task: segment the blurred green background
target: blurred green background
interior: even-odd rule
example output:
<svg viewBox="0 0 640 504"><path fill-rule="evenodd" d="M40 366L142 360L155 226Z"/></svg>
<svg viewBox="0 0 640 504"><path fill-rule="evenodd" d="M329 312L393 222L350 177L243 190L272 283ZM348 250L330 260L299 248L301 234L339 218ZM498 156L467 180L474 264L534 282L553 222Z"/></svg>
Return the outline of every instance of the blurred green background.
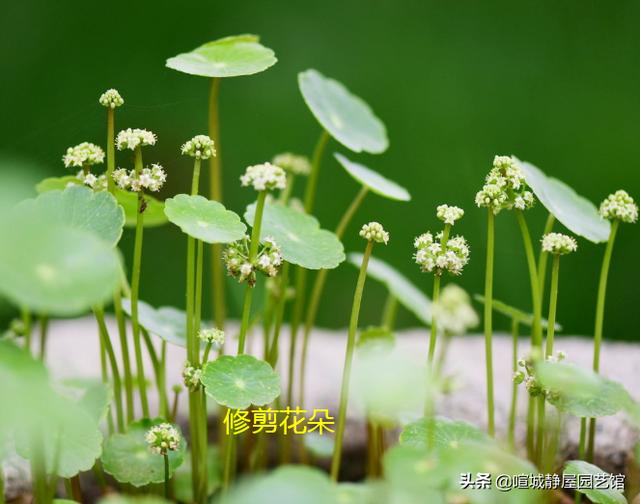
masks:
<svg viewBox="0 0 640 504"><path fill-rule="evenodd" d="M158 133L159 144L146 152L146 161L163 163L171 177L161 197L187 191L192 163L179 155L179 145L195 134L206 132L208 80L166 69L164 59L221 36L248 32L260 34L265 45L275 50L279 63L260 75L225 80L220 90L225 204L240 214L255 194L239 186L238 177L247 165L262 162L285 150L310 154L320 130L298 92L296 73L311 66L337 79L367 101L388 127L391 148L382 156L353 155L332 141L322 169L316 213L325 228L333 228L358 188L330 155L339 150L408 187L414 196L411 203L392 203L370 195L344 240L347 252L364 248L356 232L362 222L380 220L391 233L390 245L375 250L429 293L433 278L420 274L412 259L414 235L439 227L434 206L445 202L464 207L468 213L456 227L472 244L471 262L458 282L472 293L483 291L485 212L474 208L473 199L495 154L515 154L560 178L596 203L619 187L640 198L638 119L640 115L640 1L557 0L472 2L468 1L330 0L315 2L261 0L227 1L27 1L4 2L0 22L2 72L0 99L0 151L41 166L48 175L66 174L60 158L67 147L85 140L104 144L105 115L96 98L107 88L116 86L127 102L117 113L117 127L144 127ZM638 305L640 229L624 224L616 246L610 280L604 335L613 339L633 339L640 320ZM579 240L579 252L562 261L558 317L568 334L592 334L596 290L603 247ZM169 225L145 233L142 298L153 304L183 305L185 240L176 227ZM498 216L495 297L526 309L530 303L526 262L514 216L506 212ZM346 326L357 271L347 263L329 276L327 295L318 321L324 326ZM377 322L384 299L384 289L371 282L365 295L361 324ZM546 214L540 205L527 214L534 237L540 236ZM130 259L133 234L128 230L121 247ZM403 327L417 322L405 312L399 321ZM118 163L127 167L132 160L119 154ZM498 318L495 325L507 328L507 322Z"/></svg>

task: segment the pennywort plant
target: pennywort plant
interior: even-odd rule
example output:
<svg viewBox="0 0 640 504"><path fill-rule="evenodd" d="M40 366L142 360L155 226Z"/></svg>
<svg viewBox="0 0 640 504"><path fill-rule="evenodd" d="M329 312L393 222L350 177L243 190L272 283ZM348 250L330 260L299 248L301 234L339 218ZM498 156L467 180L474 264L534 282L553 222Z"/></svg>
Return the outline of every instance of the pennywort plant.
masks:
<svg viewBox="0 0 640 504"><path fill-rule="evenodd" d="M173 452L178 450L180 445L181 437L177 429L172 425L168 423L163 423L151 427L146 433L145 438L152 452L163 457L164 465L164 497L169 500L170 494L170 489L169 485L170 477L169 452Z"/></svg>

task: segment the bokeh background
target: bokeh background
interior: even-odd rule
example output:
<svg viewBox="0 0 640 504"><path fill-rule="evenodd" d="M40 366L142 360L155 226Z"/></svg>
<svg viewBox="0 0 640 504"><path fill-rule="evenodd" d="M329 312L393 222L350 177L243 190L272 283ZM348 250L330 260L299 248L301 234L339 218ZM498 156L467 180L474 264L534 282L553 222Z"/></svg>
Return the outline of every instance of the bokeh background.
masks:
<svg viewBox="0 0 640 504"><path fill-rule="evenodd" d="M167 70L164 59L221 36L248 32L261 35L263 44L275 50L279 63L260 75L225 80L220 90L225 204L240 214L255 194L239 186L238 177L247 165L262 162L285 150L310 154L320 130L298 92L296 73L311 67L339 80L368 102L387 126L391 146L383 156L353 155L332 141L322 169L316 214L325 228L333 228L358 188L330 155L338 150L408 187L414 197L411 203L392 203L370 195L345 238L346 251L363 249L356 229L367 220L378 219L392 232L390 244L375 251L430 293L433 278L420 274L412 259L413 236L439 227L434 206L444 202L464 207L468 213L455 229L467 237L472 247L471 262L458 282L471 293L482 292L485 254L485 213L473 207L473 199L495 154L516 154L566 182L595 203L620 187L640 198L638 122L640 115L640 1L538 0L534 1L330 0L319 2L260 0L222 1L112 0L108 2L28 0L3 3L0 19L0 111L0 143L4 170L39 167L43 175L65 175L61 157L66 147L87 140L105 145L105 115L96 98L108 87L117 87L127 101L117 114L118 127L145 127L158 133L158 146L145 152L147 161L163 163L171 178L160 197L187 191L192 163L179 155L179 145L195 134L206 132L208 80ZM634 339L640 322L638 303L640 228L624 224L616 246L611 274L605 329L607 339ZM591 335L600 262L605 247L580 240L578 253L562 260L558 317L566 333ZM155 305L183 305L185 240L176 227L169 225L145 233L142 298ZM526 262L514 216L506 212L498 217L495 296L524 309L530 305ZM333 327L346 326L356 275L356 269L346 263L329 276L328 291L318 322ZM384 290L371 281L365 294L362 324L377 322L384 299ZM526 214L535 238L541 234L546 213L540 205ZM132 249L132 231L127 232L120 246L128 260ZM417 325L413 317L404 312L398 321L401 326ZM118 164L128 166L131 160L119 154ZM498 317L495 324L507 328L507 322Z"/></svg>

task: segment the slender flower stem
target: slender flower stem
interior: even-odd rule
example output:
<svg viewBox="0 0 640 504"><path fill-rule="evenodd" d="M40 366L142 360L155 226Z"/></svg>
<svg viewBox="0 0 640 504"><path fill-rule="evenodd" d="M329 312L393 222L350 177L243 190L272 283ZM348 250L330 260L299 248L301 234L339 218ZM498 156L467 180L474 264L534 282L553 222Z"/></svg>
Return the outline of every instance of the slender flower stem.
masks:
<svg viewBox="0 0 640 504"><path fill-rule="evenodd" d="M29 309L24 306L21 310L21 315L23 327L24 346L28 353L31 353L32 325L32 317L31 313Z"/></svg>
<svg viewBox="0 0 640 504"><path fill-rule="evenodd" d="M210 87L208 112L209 136L214 142L217 151L216 156L211 156L209 161L210 181L210 199L222 202L222 174L219 117L219 93L221 78L212 78ZM222 261L222 248L220 244L213 244L211 258L211 278L213 289L213 310L215 325L220 329L224 329L225 319L225 283Z"/></svg>
<svg viewBox="0 0 640 504"><path fill-rule="evenodd" d="M304 328L302 349L299 374L299 405L303 408L305 397L306 364L307 360L310 335L314 325L322 296L326 280L329 270L322 269L316 275L312 289L309 303L306 314ZM361 205L369 191L366 187L362 187L353 200L341 218L336 228L335 233L338 238L342 239L347 228L353 217ZM291 384L294 378L290 372L289 381ZM295 345L292 344L293 350L293 355L295 355ZM292 342L296 339L292 336Z"/></svg>
<svg viewBox="0 0 640 504"><path fill-rule="evenodd" d="M107 108L107 169L106 174L108 191L113 195L115 192L115 182L112 176L115 166L115 148L114 144L115 126L115 110L111 108Z"/></svg>
<svg viewBox="0 0 640 504"><path fill-rule="evenodd" d="M102 306L97 306L93 309L99 329L100 336L100 340L105 350L108 357L112 373L116 411L117 426L118 432L124 432L124 417L122 396L120 375L116 358L105 321L104 314L104 310Z"/></svg>
<svg viewBox="0 0 640 504"><path fill-rule="evenodd" d="M275 369L278 361L279 353L279 338L281 330L286 302L286 288L288 281L290 263L286 262L283 265L279 280L279 291L275 308L274 332L269 351L267 355L267 360L271 366ZM291 389L290 385L287 386Z"/></svg>
<svg viewBox="0 0 640 504"><path fill-rule="evenodd" d="M141 345L140 326L138 316L138 307L142 254L144 223L144 196L142 191L138 191L137 217L136 222L131 288L131 316L133 328L133 336L137 373L137 382L139 390L143 417L149 418L149 409ZM142 158L140 146L135 149L135 171L138 175L142 170Z"/></svg>
<svg viewBox="0 0 640 504"><path fill-rule="evenodd" d="M40 360L44 361L46 353L46 344L48 332L49 323L49 319L47 315L40 315L39 319L40 341L40 355L39 353Z"/></svg>
<svg viewBox="0 0 640 504"><path fill-rule="evenodd" d="M4 476L2 467L0 464L0 504L5 504L4 487Z"/></svg>
<svg viewBox="0 0 640 504"><path fill-rule="evenodd" d="M168 418L169 413L168 408L168 398L166 388L166 373L167 351L167 343L163 340L161 344L161 356L159 364L159 375L157 384L158 388L159 404L159 415L164 418Z"/></svg>
<svg viewBox="0 0 640 504"><path fill-rule="evenodd" d="M319 171L322 157L330 136L326 130L323 130L314 149L314 150L311 162L311 168L305 190L304 201L304 208L306 213L312 213L313 211L319 176Z"/></svg>
<svg viewBox="0 0 640 504"><path fill-rule="evenodd" d="M169 420L171 423L175 423L177 415L179 401L180 389L175 389L174 391L174 395L172 403L171 412L171 414Z"/></svg>
<svg viewBox="0 0 640 504"><path fill-rule="evenodd" d="M542 250L540 250L537 269L538 274L539 288L539 295L541 300L544 299L545 288L546 278L546 268L548 256L548 253ZM543 236L552 232L555 221L553 214L549 213L545 226L543 233ZM542 304L541 309L542 311Z"/></svg>
<svg viewBox="0 0 640 504"><path fill-rule="evenodd" d="M611 222L611 229L602 264L599 282L597 298L594 339L593 370L598 373L600 366L600 349L602 340L603 332L604 313L605 307L608 276L614 244L619 224L619 221L615 220ZM592 417L589 422L589 430L587 456L587 461L592 461L594 453L595 443L596 419Z"/></svg>
<svg viewBox="0 0 640 504"><path fill-rule="evenodd" d="M518 385L514 380L512 387L512 392L508 428L508 437L509 445L513 451L515 448L515 428L517 416ZM512 318L511 330L512 338L512 370L514 374L518 371L518 350L519 328L519 320L516 318Z"/></svg>
<svg viewBox="0 0 640 504"><path fill-rule="evenodd" d="M487 232L487 244L486 261L484 302L484 326L485 348L486 374L487 398L488 426L488 432L491 437L495 435L494 417L493 367L492 352L492 315L493 293L494 242L494 234L495 217L492 211L488 209Z"/></svg>
<svg viewBox="0 0 640 504"><path fill-rule="evenodd" d="M431 327L429 344L428 355L428 363L430 367L432 367L435 354L437 335L437 322L435 314L432 313ZM433 295L432 301L435 306L438 303L440 290L441 278L441 274L437 274L434 276ZM445 224L441 241L441 246L444 251L446 248L450 231L450 224Z"/></svg>
<svg viewBox="0 0 640 504"><path fill-rule="evenodd" d="M168 454L165 453L163 457L164 459L164 495L165 499L169 500L169 493L170 495L169 488L169 461Z"/></svg>
<svg viewBox="0 0 640 504"><path fill-rule="evenodd" d="M375 242L369 241L365 249L356 286L350 320L345 358L345 364L343 370L339 410L336 435L331 467L331 477L333 481L337 481L339 474L346 418L346 413L348 401L351 372L360 309L369 259Z"/></svg>
<svg viewBox="0 0 640 504"><path fill-rule="evenodd" d="M383 327L390 331L394 330L397 313L398 305L398 300L392 293L388 293L387 297L383 311L383 315L381 323Z"/></svg>
<svg viewBox="0 0 640 504"><path fill-rule="evenodd" d="M134 408L133 381L129 350L129 345L127 339L127 331L124 312L122 306L122 294L119 286L114 293L114 311L117 323L119 339L122 357L126 406L126 413L127 423L133 422L134 417Z"/></svg>

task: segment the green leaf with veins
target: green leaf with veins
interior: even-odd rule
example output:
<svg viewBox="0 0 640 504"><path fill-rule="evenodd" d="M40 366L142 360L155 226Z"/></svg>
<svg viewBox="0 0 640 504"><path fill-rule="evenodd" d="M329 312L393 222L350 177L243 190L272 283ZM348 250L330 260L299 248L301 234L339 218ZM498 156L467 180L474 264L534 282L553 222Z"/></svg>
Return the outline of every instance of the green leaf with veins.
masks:
<svg viewBox="0 0 640 504"><path fill-rule="evenodd" d="M270 403L281 394L279 376L268 363L249 355L245 355L232 356L224 355L206 365L202 374L201 381L205 388L206 393L219 404L234 409L245 409L252 405L263 406Z"/></svg>
<svg viewBox="0 0 640 504"><path fill-rule="evenodd" d="M257 36L248 34L226 37L206 43L187 53L183 53L166 60L166 67L188 74L206 77L218 77L223 78L255 74L263 71L275 64L277 60L272 50L261 45Z"/></svg>
<svg viewBox="0 0 640 504"><path fill-rule="evenodd" d="M335 234L321 228L316 218L312 216L283 205L270 203L265 205L261 231L261 239L272 237L280 248L283 256L287 262L301 266L308 269L333 269L345 260L344 248L341 242ZM255 212L255 202L247 207L244 217L248 224L252 226Z"/></svg>
<svg viewBox="0 0 640 504"><path fill-rule="evenodd" d="M335 153L334 156L352 178L365 187L374 193L385 198L398 201L407 201L411 200L411 196L405 188L381 175L373 170L361 164L351 161L340 153Z"/></svg>
<svg viewBox="0 0 640 504"><path fill-rule="evenodd" d="M217 243L229 243L242 239L246 233L246 227L238 215L227 209L219 202L210 200L198 195L180 194L172 198L167 199L165 203L165 213L169 220L180 228L183 232L192 237L210 244Z"/></svg>
<svg viewBox="0 0 640 504"><path fill-rule="evenodd" d="M144 419L129 425L127 432L113 434L106 441L101 459L105 472L112 475L117 481L139 487L153 483L164 483L164 457L151 451L145 439L146 432L153 426L165 422L161 419ZM186 442L182 436L180 443L179 450L168 452L170 477L183 462L186 449Z"/></svg>
<svg viewBox="0 0 640 504"><path fill-rule="evenodd" d="M405 426L400 435L400 444L411 446L415 448L425 448L429 434L429 427L434 429L433 436L435 447L450 447L455 448L459 446L461 442L470 440L474 441L493 442L490 438L476 426L466 422L454 420L442 417L437 417L432 423L430 419L423 418Z"/></svg>
<svg viewBox="0 0 640 504"><path fill-rule="evenodd" d="M429 298L403 275L387 263L372 256L369 261L367 272L368 276L384 284L392 295L406 308L410 311L421 321L426 325L430 325L431 321L431 302ZM361 253L349 253L348 258L349 262L357 268L360 268L363 256Z"/></svg>
<svg viewBox="0 0 640 504"><path fill-rule="evenodd" d="M144 219L143 223L145 228L161 226L167 222L167 218L164 211L164 202L160 201L151 195L145 194L144 196L145 202ZM115 195L118 202L124 210L126 219L124 224L128 227L136 227L138 207L138 197L137 193L128 191L122 189L116 188Z"/></svg>
<svg viewBox="0 0 640 504"><path fill-rule="evenodd" d="M388 147L388 141L386 129L383 123L372 111L368 104L353 94L339 82L326 77L316 70L310 69L298 74L298 81L300 90L307 105L322 127L335 139L346 147L355 152L366 152L377 154L384 152Z"/></svg>
<svg viewBox="0 0 640 504"><path fill-rule="evenodd" d="M556 219L572 232L595 243L607 241L610 233L610 223L601 217L596 207L592 202L576 193L573 189L563 182L553 177L549 177L538 168L530 163L517 160L525 176L526 181L542 204Z"/></svg>
<svg viewBox="0 0 640 504"><path fill-rule="evenodd" d="M595 485L588 484L588 487L584 485L581 489L579 485L578 490L585 495L595 504L626 504L627 502L622 491L609 488L601 488L603 489L594 488ZM566 463L563 473L565 475L575 475L577 482L580 475L585 475L590 476L589 480L593 482L595 476L604 477L608 484L611 475L594 465L580 460L571 460Z"/></svg>

